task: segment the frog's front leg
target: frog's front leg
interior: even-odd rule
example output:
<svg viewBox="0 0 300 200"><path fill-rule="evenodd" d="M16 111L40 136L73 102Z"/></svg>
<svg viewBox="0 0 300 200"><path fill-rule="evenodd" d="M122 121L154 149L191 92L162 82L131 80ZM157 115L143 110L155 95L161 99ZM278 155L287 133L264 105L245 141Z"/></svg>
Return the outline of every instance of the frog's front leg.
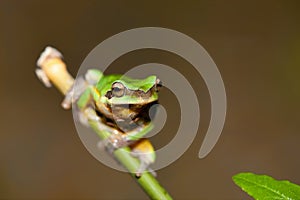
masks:
<svg viewBox="0 0 300 200"><path fill-rule="evenodd" d="M83 76L78 77L74 83L71 87L66 94L64 99L62 103L62 107L66 109L69 109L73 103L80 99L83 93L87 93L84 98L89 98L91 94L92 96L92 91L87 91L89 92L86 91L91 89L90 88L96 85L96 84L101 78L103 74L98 70L94 69L89 69L83 78ZM82 104L84 105L79 105L82 107L86 106L87 102L86 101Z"/></svg>
<svg viewBox="0 0 300 200"><path fill-rule="evenodd" d="M88 84L87 83L84 79L83 77L79 77L74 83L71 87L67 92L63 101L61 104L64 109L70 109L72 104L73 103L77 101L80 97L81 94L88 88Z"/></svg>
<svg viewBox="0 0 300 200"><path fill-rule="evenodd" d="M91 89L87 89L82 95L78 101L77 103L78 107L80 110L79 115L79 119L82 124L90 127L90 123L94 124L97 128L97 130L103 132L101 133L106 135L106 139L99 141L98 144L99 149L105 149L109 152L112 153L116 148L116 142L116 138L121 138L122 134L121 132L114 128L103 123L101 119L96 112L95 108L92 105L93 101L91 97ZM118 139L117 141L121 141L121 139Z"/></svg>
<svg viewBox="0 0 300 200"><path fill-rule="evenodd" d="M84 79L82 76L77 79L67 94L63 102L63 105L71 107L69 106L74 102L76 102L77 106L76 105L76 109L80 110L78 112L79 121L84 125L89 126L88 121L89 120L95 120L95 121L99 120L99 119L98 115L94 112L90 111L95 109L95 102L94 97L98 96L95 90L95 85L101 78L102 74L99 70L91 69L86 73Z"/></svg>
<svg viewBox="0 0 300 200"><path fill-rule="evenodd" d="M138 127L132 130L121 134L121 136L118 134L111 135L107 140L113 143L113 145L116 149L119 148L133 144L142 138L153 129L153 125L152 123L148 123L148 124L139 125Z"/></svg>

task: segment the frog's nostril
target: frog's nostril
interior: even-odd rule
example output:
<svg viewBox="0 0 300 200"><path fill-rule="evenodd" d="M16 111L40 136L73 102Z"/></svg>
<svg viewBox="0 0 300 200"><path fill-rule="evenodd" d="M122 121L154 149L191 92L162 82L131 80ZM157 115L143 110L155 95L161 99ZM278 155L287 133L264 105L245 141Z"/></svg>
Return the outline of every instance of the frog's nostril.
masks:
<svg viewBox="0 0 300 200"><path fill-rule="evenodd" d="M161 80L157 78L156 81L156 83L155 87L156 91L159 91L162 86L162 81Z"/></svg>

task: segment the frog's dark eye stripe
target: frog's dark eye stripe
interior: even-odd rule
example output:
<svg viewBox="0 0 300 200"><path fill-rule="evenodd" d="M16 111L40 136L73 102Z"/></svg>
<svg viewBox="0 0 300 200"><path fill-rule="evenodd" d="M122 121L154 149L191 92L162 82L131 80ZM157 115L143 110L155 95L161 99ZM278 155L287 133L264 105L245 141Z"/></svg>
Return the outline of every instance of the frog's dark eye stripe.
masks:
<svg viewBox="0 0 300 200"><path fill-rule="evenodd" d="M112 86L112 96L117 97L122 97L125 93L125 88L123 84L119 82L115 82Z"/></svg>
<svg viewBox="0 0 300 200"><path fill-rule="evenodd" d="M112 97L112 93L113 92L109 91L104 95L109 99L113 98Z"/></svg>

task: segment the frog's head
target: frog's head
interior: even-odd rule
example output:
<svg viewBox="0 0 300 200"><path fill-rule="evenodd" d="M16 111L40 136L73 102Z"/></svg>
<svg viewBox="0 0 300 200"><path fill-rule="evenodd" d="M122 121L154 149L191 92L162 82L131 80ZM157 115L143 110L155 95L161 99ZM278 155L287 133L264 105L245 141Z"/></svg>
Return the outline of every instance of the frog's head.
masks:
<svg viewBox="0 0 300 200"><path fill-rule="evenodd" d="M162 85L161 81L155 76L154 75L148 77L144 79L132 79L127 77L123 77L119 80L115 80L111 85L111 89L107 91L106 96L108 100L107 100L110 105L146 105L158 100L158 92Z"/></svg>

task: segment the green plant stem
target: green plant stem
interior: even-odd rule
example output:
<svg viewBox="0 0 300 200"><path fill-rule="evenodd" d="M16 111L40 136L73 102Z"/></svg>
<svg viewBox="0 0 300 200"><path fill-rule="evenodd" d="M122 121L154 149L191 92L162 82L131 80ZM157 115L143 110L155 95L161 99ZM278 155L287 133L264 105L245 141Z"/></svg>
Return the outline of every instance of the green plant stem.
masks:
<svg viewBox="0 0 300 200"><path fill-rule="evenodd" d="M142 188L149 196L152 199L167 200L172 199L172 198L164 188L163 188L152 174L148 172L144 172L141 177L137 178L134 172L136 172L139 166L139 160L135 158L130 155L130 150L128 147L124 147L114 151L114 155L117 160L131 173L132 177L136 179L136 180ZM109 135L109 133L104 132L98 129L98 127L96 123L91 121L89 124L98 135L101 139L106 139Z"/></svg>

